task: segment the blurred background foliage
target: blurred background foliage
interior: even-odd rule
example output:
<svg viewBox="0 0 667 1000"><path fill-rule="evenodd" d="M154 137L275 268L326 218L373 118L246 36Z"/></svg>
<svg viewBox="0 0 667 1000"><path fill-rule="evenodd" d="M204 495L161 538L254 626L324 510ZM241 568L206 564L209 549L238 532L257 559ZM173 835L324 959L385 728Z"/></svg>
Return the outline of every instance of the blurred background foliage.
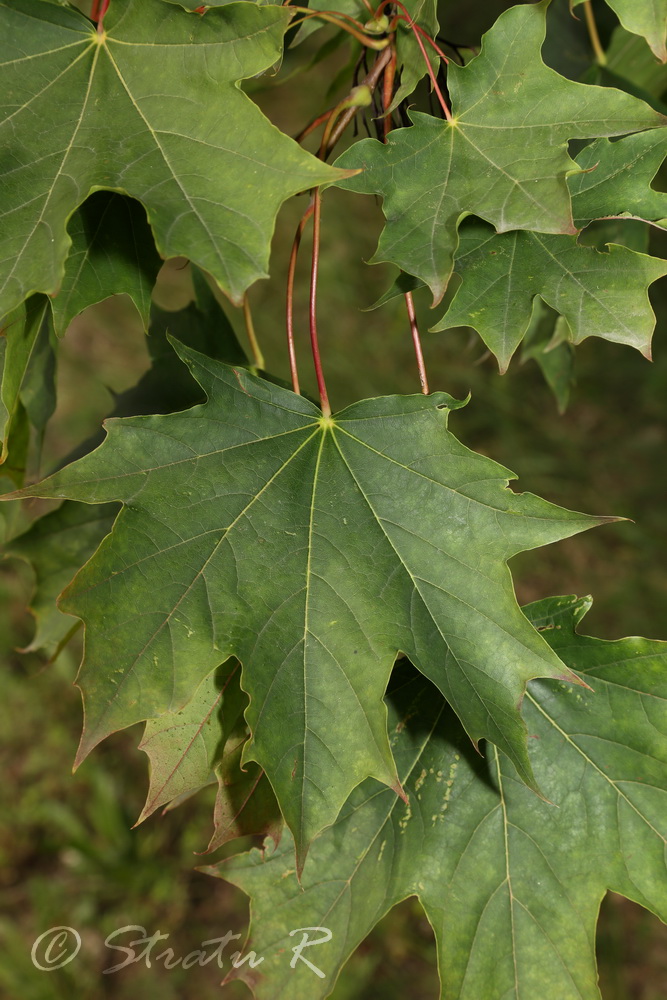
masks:
<svg viewBox="0 0 667 1000"><path fill-rule="evenodd" d="M245 935L248 904L240 892L193 870L211 832L212 789L133 830L147 790L146 758L136 750L141 732L136 728L107 739L72 777L71 765L81 725L79 696L72 684L81 653L78 634L53 663L19 650L30 643L33 626L25 610L33 583L28 566L11 559L0 566L0 646L5 653L0 725L4 738L0 809L5 819L0 834L0 997L42 1000L107 997L126 1000L141 995L204 1000L219 995L222 975L213 967L171 970L139 963L110 977L101 974L117 957L103 947L108 933L131 923L171 935L166 943L179 956L230 930ZM452 428L464 443L519 473L518 489L532 491L566 507L629 519L517 558L512 567L521 604L554 594L593 594L596 602L586 621L587 631L606 639L635 633L667 640L667 520L667 287L664 281L651 292L659 318L652 365L631 349L591 339L576 349L576 379L567 411L561 415L535 361L516 359L502 378L474 331L426 332L443 311L430 312L427 295L415 294L431 386L472 400L452 417ZM335 410L360 397L419 390L407 320L400 299L374 312L362 312L392 284L392 268L368 265L383 220L378 203L349 193L329 191L324 200L319 319L325 369ZM145 335L131 301L120 295L89 310L72 323L59 348L57 409L47 431L39 474L47 473L100 427L119 393L133 386L150 365ZM414 898L392 910L360 948L338 982L335 1000L434 1000L438 992L433 936ZM603 902L598 939L603 1000L664 1000L667 996L667 929L639 907L611 894ZM545 58L565 75L637 90L660 105L667 89L667 75L631 36L623 36L607 6L595 4L603 40L623 53L616 67L592 71L584 25L571 21L565 0L555 0ZM338 45L305 76L293 70L318 52L325 32L289 54L276 77L253 81L247 88L273 122L292 135L347 90L350 50ZM284 291L290 243L307 199L304 195L283 208L275 234L272 280L257 284L249 296L268 371L288 378L284 333ZM475 4L447 1L440 14L445 39L472 47L509 2L486 0ZM60 924L78 927L84 940L79 958L57 973L40 973L31 964L30 944L45 929ZM308 237L303 244L297 281L296 315L302 378L306 391L315 392L307 345ZM171 261L162 270L154 298L165 309L181 308L193 295L188 261ZM26 521L48 508L34 501L18 515ZM224 306L241 340L245 337L242 316ZM248 995L236 982L226 988L230 1000ZM654 252L666 254L665 240L653 232ZM414 101L427 109L429 96L424 87ZM228 853L248 846L236 841ZM612 238L624 240L622 225Z"/></svg>

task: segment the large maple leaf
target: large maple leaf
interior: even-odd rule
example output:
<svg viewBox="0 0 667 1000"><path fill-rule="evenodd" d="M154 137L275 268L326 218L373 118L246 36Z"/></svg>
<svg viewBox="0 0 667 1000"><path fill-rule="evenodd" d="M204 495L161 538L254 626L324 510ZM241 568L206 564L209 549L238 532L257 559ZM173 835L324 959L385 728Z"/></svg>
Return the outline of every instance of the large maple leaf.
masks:
<svg viewBox="0 0 667 1000"><path fill-rule="evenodd" d="M263 962L230 973L246 979L258 1000L275 1000L288 994L296 1000L320 1000L329 995L341 966L383 915L405 896L418 895L436 935L443 1000L535 1000L600 1000L595 963L595 926L601 899L608 889L621 893L667 920L667 883L665 876L667 765L667 644L638 638L604 641L579 635L575 628L591 601L556 597L525 609L556 651L594 687L594 692L547 681L532 682L524 704L534 766L549 803L539 799L522 784L504 755L489 746L485 762L472 754L454 714L423 679L409 679L390 694L394 751L409 800L408 806L370 780L353 793L335 825L314 842L299 884L296 880L289 834L263 854L258 849L206 870L240 886L252 899L251 946ZM307 929L312 943L301 955L319 968L322 978L293 956L303 936L296 928Z"/></svg>
<svg viewBox="0 0 667 1000"><path fill-rule="evenodd" d="M71 242L65 227L71 214L95 189L108 188L136 197L145 207L162 256L186 255L211 272L229 295L238 301L251 282L265 275L275 216L286 197L335 177L334 172L273 127L237 85L239 81L267 70L280 56L283 35L291 16L288 8L239 2L211 10L202 17L156 0L113 0L101 34L79 11L39 0L0 0L0 31L3 41L3 62L0 68L0 140L4 154L0 177L3 249L0 267L0 315L10 311L33 291L58 292Z"/></svg>
<svg viewBox="0 0 667 1000"><path fill-rule="evenodd" d="M566 176L578 168L567 152L568 139L618 135L665 124L665 118L634 97L613 89L585 85L569 81L545 65L540 57L548 2L516 6L504 13L484 37L481 53L464 68L450 63L447 76L454 120L446 122L422 113L411 113L412 127L392 131L386 144L370 139L355 144L335 162L340 167L363 169L356 177L340 182L340 186L357 192L382 195L386 223L373 262L390 261L430 286L436 304L442 297L452 272L460 221L469 213L481 217L501 232L518 229L549 233L575 233Z"/></svg>
<svg viewBox="0 0 667 1000"><path fill-rule="evenodd" d="M207 393L208 402L183 413L108 421L108 439L94 452L20 495L79 499L92 504L119 499L125 504L111 534L65 592L60 607L86 622L86 652L79 679L85 702L85 724L78 760L112 731L184 706L205 676L231 654L243 663L243 686L251 698L246 715L253 737L243 753L267 772L303 859L306 843L335 817L352 788L369 774L398 787L382 699L396 652L404 650L450 701L473 740L489 737L510 755L526 782L532 781L519 705L531 676L572 676L522 614L516 602L506 561L517 552L563 538L605 520L568 512L529 494L516 494L505 487L512 473L461 445L446 428L448 409L462 405L446 394L378 398L354 404L330 420L305 398L179 345L177 349Z"/></svg>

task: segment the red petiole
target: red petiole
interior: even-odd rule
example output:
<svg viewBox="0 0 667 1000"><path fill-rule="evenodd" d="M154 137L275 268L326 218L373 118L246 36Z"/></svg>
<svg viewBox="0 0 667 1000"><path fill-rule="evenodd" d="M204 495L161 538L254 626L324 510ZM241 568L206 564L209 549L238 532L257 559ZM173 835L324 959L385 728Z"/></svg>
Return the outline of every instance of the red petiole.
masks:
<svg viewBox="0 0 667 1000"><path fill-rule="evenodd" d="M300 389L295 349L293 315L294 285L296 266L301 241L305 227L314 210L314 204L312 200L298 225L292 246L289 263L287 283L286 308L286 319L289 363L293 390L296 394L300 394Z"/></svg>
<svg viewBox="0 0 667 1000"><path fill-rule="evenodd" d="M93 0L93 3L91 11L91 19L97 22L98 33L103 31L103 23L105 15L109 7L110 0Z"/></svg>
<svg viewBox="0 0 667 1000"><path fill-rule="evenodd" d="M313 218L313 243L309 311L311 349L320 398L320 403L323 415L328 418L331 414L331 410L320 356L317 327L316 311L317 297L317 288L319 265L320 238L321 198L320 190L316 189L314 193Z"/></svg>

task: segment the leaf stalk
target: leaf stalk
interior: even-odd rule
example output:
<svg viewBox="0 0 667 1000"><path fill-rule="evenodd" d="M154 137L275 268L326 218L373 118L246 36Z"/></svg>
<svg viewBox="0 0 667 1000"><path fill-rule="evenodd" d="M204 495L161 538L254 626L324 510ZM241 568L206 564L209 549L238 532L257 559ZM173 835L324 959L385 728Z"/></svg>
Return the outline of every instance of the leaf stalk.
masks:
<svg viewBox="0 0 667 1000"><path fill-rule="evenodd" d="M313 243L309 311L311 347L320 400L321 409L324 416L328 417L332 415L320 356L316 314L320 243L321 193L319 188L314 191L313 202Z"/></svg>
<svg viewBox="0 0 667 1000"><path fill-rule="evenodd" d="M590 0L586 0L583 5L586 24L592 48L598 65L605 66L607 61L605 52L601 42L597 26L593 9Z"/></svg>
<svg viewBox="0 0 667 1000"><path fill-rule="evenodd" d="M266 370L265 360L257 338L247 292L246 291L243 301L243 310L247 336L256 368L262 371Z"/></svg>

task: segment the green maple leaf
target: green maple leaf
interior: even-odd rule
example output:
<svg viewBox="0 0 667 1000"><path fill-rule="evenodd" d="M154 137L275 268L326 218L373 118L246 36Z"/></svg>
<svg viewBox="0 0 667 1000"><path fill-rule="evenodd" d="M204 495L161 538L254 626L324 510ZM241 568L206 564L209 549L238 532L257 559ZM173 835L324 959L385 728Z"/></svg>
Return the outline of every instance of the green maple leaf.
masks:
<svg viewBox="0 0 667 1000"><path fill-rule="evenodd" d="M288 994L296 1000L319 1000L329 995L341 966L388 909L409 895L418 895L436 935L443 1000L500 1000L511 997L600 1000L595 959L595 927L600 903L607 889L619 892L667 920L667 883L665 879L667 768L667 644L636 638L607 642L578 635L574 628L591 602L557 597L528 607L527 612L559 655L586 677L594 692L542 680L531 685L524 704L534 767L549 802L541 801L522 784L504 756L489 746L484 762L471 753L455 716L423 679L409 679L391 693L394 753L410 800L407 806L371 780L353 793L335 825L314 842L298 885L295 875L289 834L274 852L253 851L206 870L239 886L252 897L251 946L264 961L252 971L246 966L233 974L246 979L258 1000L273 1000ZM310 928L312 941L323 927L331 931L331 941L302 953L325 974L322 980L302 962L289 965L302 934L290 935L294 928Z"/></svg>
<svg viewBox="0 0 667 1000"><path fill-rule="evenodd" d="M444 317L431 330L438 331L466 325L475 328L497 358L501 372L505 372L514 353L530 326L534 297L538 295L567 321L573 343L578 344L591 335L634 347L647 357L651 357L651 339L656 320L648 295L648 286L667 273L667 262L612 244L602 253L593 248L580 246L575 237L519 232L500 234L482 221L461 227L455 272L464 279Z"/></svg>
<svg viewBox="0 0 667 1000"><path fill-rule="evenodd" d="M0 314L10 311L34 290L55 293L60 287L71 242L65 227L71 214L97 188L110 188L138 199L146 209L161 255L185 255L207 269L236 302L253 281L265 275L275 217L284 200L297 192L334 178L334 172L280 133L239 89L238 82L267 70L278 58L290 14L289 9L242 2L211 10L203 18L157 0L113 0L101 35L79 11L36 0L1 0L0 21L4 61L0 69L0 137L5 155L0 181L3 225L3 259L0 268Z"/></svg>
<svg viewBox="0 0 667 1000"><path fill-rule="evenodd" d="M612 244L605 253L579 243L574 236L542 234L520 231L498 234L486 223L470 220L461 225L454 270L462 280L443 318L430 329L435 332L462 326L474 327L498 360L501 372L505 372L514 353L528 331L537 294L564 319L570 340L577 345L590 335L634 347L650 358L655 316L648 297L648 286L667 273L667 262ZM650 186L667 152L667 131L657 130L631 135L614 142L604 138L590 144L575 159L580 171L569 178L574 218L580 227L600 218L637 219L660 223L667 210L667 196ZM375 306L391 299L405 287L422 284L404 274ZM560 368L570 369L570 358L567 349L560 351ZM559 406L566 401L561 387Z"/></svg>
<svg viewBox="0 0 667 1000"><path fill-rule="evenodd" d="M86 622L86 655L78 680L85 696L85 723L78 761L112 731L184 706L210 671L232 654L243 663L243 687L251 699L246 715L253 737L242 760L256 760L268 775L303 858L309 840L333 820L353 787L369 774L396 786L382 697L397 651L404 650L450 699L473 741L488 736L511 756L525 780L532 782L519 706L530 677L570 675L518 609L506 561L515 553L563 538L608 519L570 513L529 494L516 495L506 487L510 472L463 447L446 428L448 409L462 405L447 395L389 397L357 403L330 420L305 398L177 344L177 350L207 394L209 402L183 413L109 421L109 438L96 451L19 495L67 497L93 503L122 499L125 506L111 533L61 598L61 608Z"/></svg>
<svg viewBox="0 0 667 1000"><path fill-rule="evenodd" d="M373 262L388 261L422 280L432 291L435 304L441 299L450 277L458 241L457 228L464 215L476 214L501 232L522 229L546 233L576 233L565 176L578 168L567 152L568 139L618 135L663 124L666 119L639 100L617 90L574 83L545 66L540 56L548 2L516 6L505 12L484 37L481 54L463 68L450 63L447 74L453 117L451 124L418 112L411 113L412 127L392 131L385 145L375 140L358 141L335 162L340 167L362 169L363 173L339 184L353 191L382 195L387 220Z"/></svg>
<svg viewBox="0 0 667 1000"><path fill-rule="evenodd" d="M518 232L499 234L482 222L463 225L454 270L463 280L444 316L431 330L440 331L460 326L473 326L496 357L503 373L530 326L534 297L538 295L565 319L572 343L579 344L590 335L635 347L650 359L655 316L648 297L648 286L667 273L667 262L612 243L606 253L578 243L574 236ZM659 223L667 212L667 196L650 186L667 152L667 130L657 130L632 135L613 142L603 138L587 146L575 159L580 171L569 178L574 218L580 227L600 218L637 219Z"/></svg>
<svg viewBox="0 0 667 1000"><path fill-rule="evenodd" d="M663 63L667 62L667 0L606 0L607 4L615 13L626 30L634 34L643 36L649 44L656 57ZM571 5L574 9L586 0L570 0Z"/></svg>
<svg viewBox="0 0 667 1000"><path fill-rule="evenodd" d="M56 333L64 333L72 320L86 308L116 294L127 294L133 301L146 328L149 321L152 289L163 261L157 252L144 210L137 202L112 192L100 191L88 198L72 217L68 226L71 248L65 262L64 277L58 293L51 300Z"/></svg>

